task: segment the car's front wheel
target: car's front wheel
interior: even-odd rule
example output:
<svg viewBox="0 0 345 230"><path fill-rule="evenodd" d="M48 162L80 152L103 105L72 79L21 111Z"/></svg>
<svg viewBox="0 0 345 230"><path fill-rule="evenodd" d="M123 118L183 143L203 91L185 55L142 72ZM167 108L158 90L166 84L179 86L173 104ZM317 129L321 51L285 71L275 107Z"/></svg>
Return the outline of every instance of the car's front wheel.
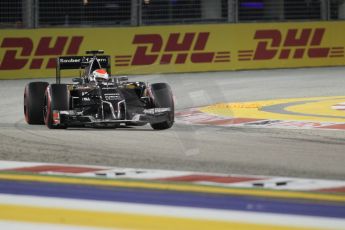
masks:
<svg viewBox="0 0 345 230"><path fill-rule="evenodd" d="M167 114L165 121L157 123L150 123L151 127L156 130L161 130L168 129L172 127L174 122L174 102L173 95L171 89L169 85L165 83L154 83L149 86L150 88L151 95L154 108L169 108L170 110Z"/></svg>
<svg viewBox="0 0 345 230"><path fill-rule="evenodd" d="M69 92L67 86L68 85L60 84L52 84L47 87L45 94L44 101L44 107L43 111L44 117L44 122L47 127L51 129L66 128L67 128L66 124L61 123L59 111L64 111L69 110Z"/></svg>

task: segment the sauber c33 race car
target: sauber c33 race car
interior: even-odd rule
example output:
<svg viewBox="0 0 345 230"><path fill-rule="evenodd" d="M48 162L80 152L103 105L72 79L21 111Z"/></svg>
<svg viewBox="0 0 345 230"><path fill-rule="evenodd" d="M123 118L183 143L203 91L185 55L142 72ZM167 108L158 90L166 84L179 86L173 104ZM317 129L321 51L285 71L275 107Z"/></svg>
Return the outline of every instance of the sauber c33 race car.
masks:
<svg viewBox="0 0 345 230"><path fill-rule="evenodd" d="M99 50L97 51L86 51L87 56L65 56L57 58L56 77L56 83L52 84L45 82L32 82L26 85L24 93L24 111L25 119L28 124L44 124L51 129L64 128L76 126L99 127L138 126L150 124L153 129L160 130L171 128L174 122L174 102L172 92L170 86L165 83L156 83L134 82L128 81L128 77L115 77L110 75L110 56L100 55L104 52ZM61 83L61 70L66 69L79 69L83 72L78 78L74 78L70 84L65 84Z"/></svg>

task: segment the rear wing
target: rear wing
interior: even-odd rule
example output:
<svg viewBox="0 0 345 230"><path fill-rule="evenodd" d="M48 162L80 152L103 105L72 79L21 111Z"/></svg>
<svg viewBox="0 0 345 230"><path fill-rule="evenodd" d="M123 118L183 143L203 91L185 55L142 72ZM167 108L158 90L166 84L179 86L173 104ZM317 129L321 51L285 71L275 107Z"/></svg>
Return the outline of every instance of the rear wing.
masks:
<svg viewBox="0 0 345 230"><path fill-rule="evenodd" d="M70 69L81 69L85 67L92 59L95 56L61 56L63 57L58 57L56 60L56 83L60 85L61 79L61 70ZM100 64L103 69L104 67L111 76L111 60L109 55L105 55L101 56L96 56L96 57Z"/></svg>

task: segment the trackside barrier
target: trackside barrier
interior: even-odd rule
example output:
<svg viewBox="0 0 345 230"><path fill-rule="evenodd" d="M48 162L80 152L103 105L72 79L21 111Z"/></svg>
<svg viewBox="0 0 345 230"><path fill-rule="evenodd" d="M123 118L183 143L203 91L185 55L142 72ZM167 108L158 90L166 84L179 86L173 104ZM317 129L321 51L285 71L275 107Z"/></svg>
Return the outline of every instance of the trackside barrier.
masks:
<svg viewBox="0 0 345 230"><path fill-rule="evenodd" d="M297 23L226 24L171 26L156 26L117 28L74 28L52 29L0 30L0 79L28 78L33 77L55 77L55 60L57 56L65 55L84 55L84 50L97 49L103 49L112 59L113 74L144 74L174 72L220 71L229 70L252 69L288 68L301 67L336 66L345 66L345 22L303 22ZM77 72L67 72L64 76L75 76Z"/></svg>

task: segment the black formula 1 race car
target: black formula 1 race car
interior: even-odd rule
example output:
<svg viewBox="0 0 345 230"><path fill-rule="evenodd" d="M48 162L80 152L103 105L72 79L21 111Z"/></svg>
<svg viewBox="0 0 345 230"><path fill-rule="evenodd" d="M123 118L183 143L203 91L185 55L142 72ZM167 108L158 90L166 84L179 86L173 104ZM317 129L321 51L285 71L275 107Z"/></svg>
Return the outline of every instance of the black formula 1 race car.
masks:
<svg viewBox="0 0 345 230"><path fill-rule="evenodd" d="M56 77L56 84L51 84L44 82L32 82L26 85L24 93L24 113L27 124L44 124L51 129L64 128L76 126L99 127L138 126L150 124L153 129L160 130L171 128L174 122L174 102L172 92L170 86L165 83L154 83L150 84L143 82L129 82L127 77L115 77L110 75L110 56L101 55L103 51L98 50L96 51L86 51L87 56L66 56L57 58ZM61 69L80 69L80 77L73 79L71 84L61 84Z"/></svg>

